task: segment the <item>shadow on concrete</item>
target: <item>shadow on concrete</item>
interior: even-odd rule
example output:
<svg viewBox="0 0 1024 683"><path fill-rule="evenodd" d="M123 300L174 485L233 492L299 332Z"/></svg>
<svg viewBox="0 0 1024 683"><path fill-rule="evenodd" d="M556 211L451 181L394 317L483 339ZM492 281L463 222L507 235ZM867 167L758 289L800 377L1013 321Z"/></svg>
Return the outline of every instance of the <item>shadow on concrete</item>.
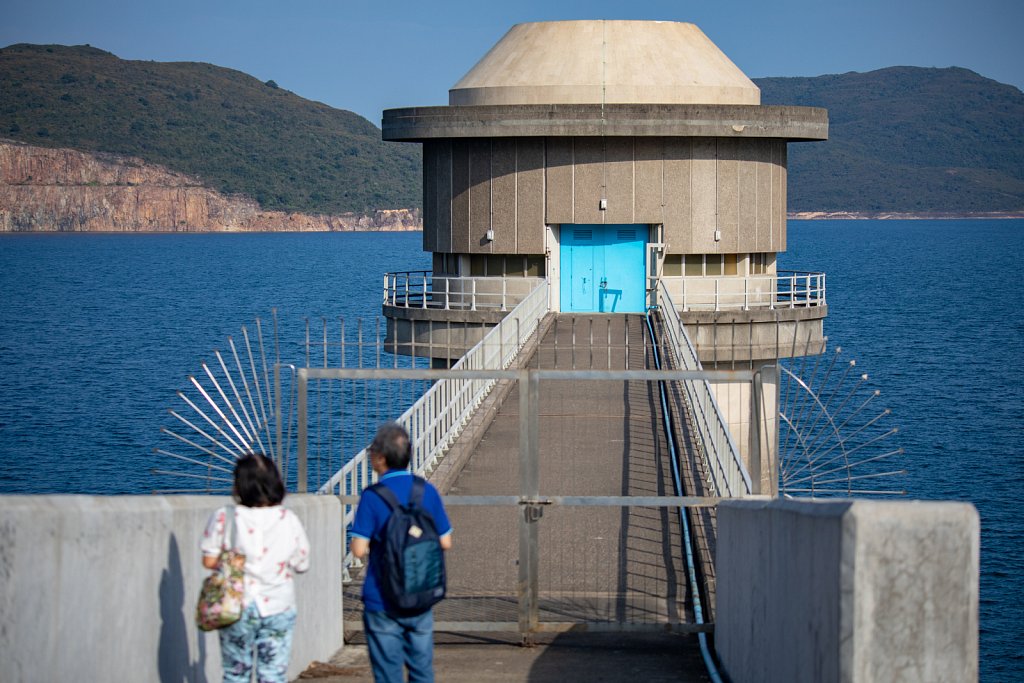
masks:
<svg viewBox="0 0 1024 683"><path fill-rule="evenodd" d="M193 663L191 660L188 636L190 625L185 622L184 611L186 600L180 553L175 535L171 534L168 546L168 557L166 566L161 575L159 587L159 596L161 624L158 648L158 670L161 683L195 682L206 683L205 670L205 637L198 638L198 661Z"/></svg>
<svg viewBox="0 0 1024 683"><path fill-rule="evenodd" d="M531 667L525 680L531 683L551 683L571 680L634 683L641 681L648 683L694 683L708 681L695 636L674 634L569 633L559 635L545 645Z"/></svg>

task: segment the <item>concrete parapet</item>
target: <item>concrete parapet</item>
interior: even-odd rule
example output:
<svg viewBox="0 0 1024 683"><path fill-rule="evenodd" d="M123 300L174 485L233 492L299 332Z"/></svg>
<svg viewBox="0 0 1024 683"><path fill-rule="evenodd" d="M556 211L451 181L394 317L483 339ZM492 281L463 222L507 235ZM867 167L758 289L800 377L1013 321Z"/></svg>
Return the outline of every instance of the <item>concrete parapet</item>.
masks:
<svg viewBox="0 0 1024 683"><path fill-rule="evenodd" d="M0 659L4 681L220 681L221 661L217 633L203 634L194 624L194 610L202 580L208 572L201 567L198 542L210 513L229 499L209 496L0 496ZM328 496L294 495L285 502L302 520L312 545L311 569L296 581L299 614L288 678L294 678L314 659L327 660L342 644L341 547L341 513L339 500Z"/></svg>
<svg viewBox="0 0 1024 683"><path fill-rule="evenodd" d="M972 504L944 502L878 501L728 501L718 507L716 651L732 682L851 682L902 681L928 683L976 681L978 676L979 518Z"/></svg>

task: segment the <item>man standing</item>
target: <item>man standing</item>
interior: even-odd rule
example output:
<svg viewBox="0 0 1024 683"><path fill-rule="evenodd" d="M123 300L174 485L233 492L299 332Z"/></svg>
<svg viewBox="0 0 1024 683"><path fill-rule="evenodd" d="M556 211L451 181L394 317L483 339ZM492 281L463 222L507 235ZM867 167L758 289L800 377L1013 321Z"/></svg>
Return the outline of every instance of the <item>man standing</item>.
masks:
<svg viewBox="0 0 1024 683"><path fill-rule="evenodd" d="M375 683L400 683L404 680L403 665L409 669L409 683L433 683L433 609L417 614L402 613L382 595L380 578L371 558L365 577L363 591L364 625ZM414 476L407 470L411 457L411 443L407 431L398 423L389 423L380 427L368 451L372 470L378 474L380 484L390 490L401 504L407 504L413 489ZM391 505L376 491L366 490L361 496L351 531L351 551L356 558L367 558L372 542L383 543L382 534L392 513ZM425 482L421 506L433 519L441 549L446 550L451 547L451 527L439 494L433 485Z"/></svg>

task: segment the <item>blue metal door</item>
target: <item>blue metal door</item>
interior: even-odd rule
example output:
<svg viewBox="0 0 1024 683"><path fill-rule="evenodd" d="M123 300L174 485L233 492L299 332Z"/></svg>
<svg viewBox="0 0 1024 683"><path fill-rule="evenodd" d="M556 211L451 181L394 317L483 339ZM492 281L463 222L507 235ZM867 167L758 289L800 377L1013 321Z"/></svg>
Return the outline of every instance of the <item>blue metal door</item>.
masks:
<svg viewBox="0 0 1024 683"><path fill-rule="evenodd" d="M562 270L560 289L562 311L591 312L643 312L645 308L645 263L646 225L563 225L561 230Z"/></svg>

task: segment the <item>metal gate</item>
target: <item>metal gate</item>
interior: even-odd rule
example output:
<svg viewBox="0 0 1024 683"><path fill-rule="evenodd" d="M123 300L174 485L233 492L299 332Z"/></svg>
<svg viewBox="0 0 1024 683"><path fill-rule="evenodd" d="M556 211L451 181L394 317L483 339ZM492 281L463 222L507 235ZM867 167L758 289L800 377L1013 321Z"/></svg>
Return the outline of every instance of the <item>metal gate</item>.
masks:
<svg viewBox="0 0 1024 683"><path fill-rule="evenodd" d="M528 643L536 633L576 630L704 632L712 625L697 623L693 613L693 578L686 564L682 508L714 506L718 499L676 496L672 464L681 454L671 453L663 432L655 398L659 383L698 379L749 381L749 373L635 370L566 370L466 371L302 369L300 375L300 407L304 382L320 379L491 379L509 393L473 455L455 466L462 470L445 499L454 527L454 546L449 555L449 597L435 609L435 629L444 632L517 632ZM361 631L357 590L346 591L346 631ZM617 396L627 415L606 413L610 395ZM602 431L601 423L619 420L622 439L615 437L617 427ZM343 496L343 502L352 506L358 498Z"/></svg>

